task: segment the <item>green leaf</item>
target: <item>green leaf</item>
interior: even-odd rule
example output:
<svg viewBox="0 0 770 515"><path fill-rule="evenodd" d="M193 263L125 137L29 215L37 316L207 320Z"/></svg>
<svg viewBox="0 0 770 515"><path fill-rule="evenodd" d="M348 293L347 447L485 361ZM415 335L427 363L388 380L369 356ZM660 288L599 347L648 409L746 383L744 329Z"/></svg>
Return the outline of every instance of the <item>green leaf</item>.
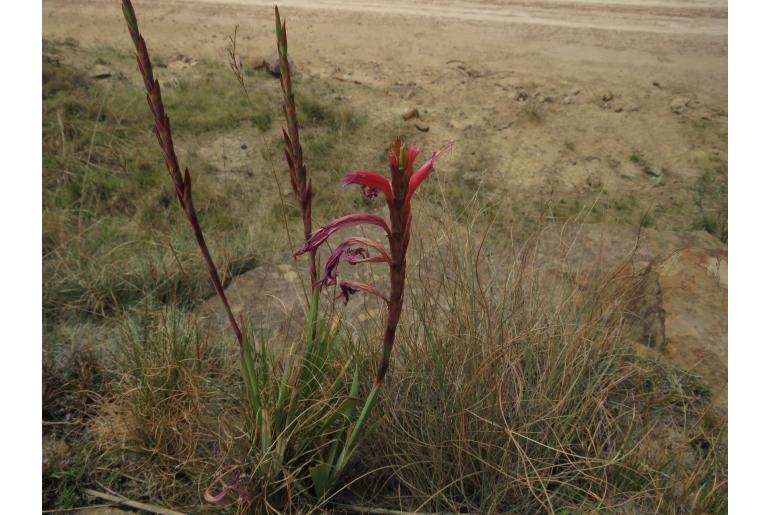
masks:
<svg viewBox="0 0 770 515"><path fill-rule="evenodd" d="M330 489L332 485L330 481L331 469L327 463L321 463L318 465L310 469L310 474L314 485L314 489L317 497L323 498Z"/></svg>
<svg viewBox="0 0 770 515"><path fill-rule="evenodd" d="M255 415L260 411L260 406L258 382L256 371L254 365L253 355L251 349L251 345L249 341L245 341L242 348L241 359L242 369L245 377L248 394L252 409Z"/></svg>

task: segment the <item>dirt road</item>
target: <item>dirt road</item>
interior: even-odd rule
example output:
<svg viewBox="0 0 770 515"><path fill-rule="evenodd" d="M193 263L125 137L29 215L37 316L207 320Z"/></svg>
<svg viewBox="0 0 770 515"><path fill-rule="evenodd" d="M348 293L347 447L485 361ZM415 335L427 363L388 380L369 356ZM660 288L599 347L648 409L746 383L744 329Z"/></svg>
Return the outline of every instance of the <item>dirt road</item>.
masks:
<svg viewBox="0 0 770 515"><path fill-rule="evenodd" d="M727 9L724 0L705 0L685 2L611 0L602 2L541 0L535 1L428 1L424 2L332 0L289 0L280 3L296 33L304 36L293 40L294 56L304 68L320 74L338 68L369 76L370 80L410 76L434 68L444 68L447 60L469 61L478 69L493 72L511 71L543 78L606 80L613 82L645 81L653 75L659 80L693 87L721 98L726 93ZM223 38L239 23L243 33L254 37L244 41L244 51L260 53L271 47L272 1L254 0L190 0L186 1L136 2L146 33L165 38L174 48L187 54L220 55ZM126 44L117 1L44 0L44 34L51 37L73 36L86 42L116 46Z"/></svg>

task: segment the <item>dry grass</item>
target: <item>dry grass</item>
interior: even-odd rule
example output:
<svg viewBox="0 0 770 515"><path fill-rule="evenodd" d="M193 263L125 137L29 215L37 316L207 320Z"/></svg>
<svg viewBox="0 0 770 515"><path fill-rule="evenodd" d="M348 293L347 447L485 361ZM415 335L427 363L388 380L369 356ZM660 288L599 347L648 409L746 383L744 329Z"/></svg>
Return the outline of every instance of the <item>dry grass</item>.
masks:
<svg viewBox="0 0 770 515"><path fill-rule="evenodd" d="M504 262L493 263L469 233L432 227L438 240L415 240L414 271L390 375L374 413L375 422L330 506L366 506L420 512L548 513L601 512L725 513L726 509L726 455L723 420L709 410L708 390L694 377L634 352L627 333L628 311L645 277L624 269L575 278L535 267L522 246ZM123 375L113 386L116 397L103 405L108 418L121 405L122 441L109 432L94 433L102 448L111 447L111 464L141 482L117 487L149 499L163 499L170 505L203 511L199 496L209 480L230 469L249 478L252 492L260 492L256 511L310 509L306 460L291 463L294 473L271 479L262 466L265 457L249 442L238 410L240 377L216 349L226 345L202 342L194 331L195 320L188 318L129 333L124 344L129 359L118 366ZM369 379L377 368L372 347L379 340L378 313L369 321L349 325L340 356L347 365L351 357ZM341 401L328 383L307 413L308 422L319 416L327 404ZM278 376L282 367L267 354L272 373Z"/></svg>
<svg viewBox="0 0 770 515"><path fill-rule="evenodd" d="M623 269L583 276L535 267L525 246L504 248L491 255L472 238L483 231L447 229L435 224L419 255L419 269L411 279L412 292L392 375L381 400L382 418L360 465L363 470L383 469L362 501L409 511L541 513L662 511L667 513L726 512L726 452L722 421L710 411L706 390L697 379L654 360L640 358L633 348L626 328L633 315L627 311L643 285L644 275Z"/></svg>

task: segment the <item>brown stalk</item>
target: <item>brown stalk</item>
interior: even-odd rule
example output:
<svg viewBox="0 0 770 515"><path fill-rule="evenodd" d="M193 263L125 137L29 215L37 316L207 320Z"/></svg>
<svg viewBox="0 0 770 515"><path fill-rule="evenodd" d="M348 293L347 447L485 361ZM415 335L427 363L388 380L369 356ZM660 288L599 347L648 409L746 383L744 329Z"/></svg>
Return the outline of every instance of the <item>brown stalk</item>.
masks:
<svg viewBox="0 0 770 515"><path fill-rule="evenodd" d="M287 126L283 131L285 146L284 152L287 160L292 187L302 215L305 240L309 239L312 233L312 182L308 176L301 146L294 93L292 87L291 73L288 55L287 35L285 21L281 21L279 11L276 5L275 10L276 35L280 69L280 78L283 97L283 110ZM318 280L316 256L317 251L314 249L310 251L309 262L309 270L311 283L314 288Z"/></svg>
<svg viewBox="0 0 770 515"><path fill-rule="evenodd" d="M227 298L218 272L209 251L200 226L192 199L192 184L189 171L186 167L182 175L174 148L170 120L165 112L159 82L154 78L150 58L144 39L139 30L134 10L130 0L122 0L122 7L129 31L136 50L136 58L144 83L149 107L154 119L154 130L165 159L168 171L174 184L176 195L192 229L208 270L209 275L215 290L225 308L229 322L241 349L243 349L243 338L241 329L234 317Z"/></svg>

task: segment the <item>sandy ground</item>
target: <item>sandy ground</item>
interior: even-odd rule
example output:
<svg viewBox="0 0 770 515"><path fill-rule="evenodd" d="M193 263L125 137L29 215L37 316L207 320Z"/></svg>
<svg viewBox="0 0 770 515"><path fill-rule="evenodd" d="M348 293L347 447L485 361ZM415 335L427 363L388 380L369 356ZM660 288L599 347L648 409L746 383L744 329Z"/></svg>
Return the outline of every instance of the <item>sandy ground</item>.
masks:
<svg viewBox="0 0 770 515"><path fill-rule="evenodd" d="M289 24L290 52L303 75L360 84L361 96L350 98L375 121L400 121L400 113L417 106L430 133L415 132L412 122L403 122L430 149L451 138L457 142L450 166L457 175L473 171L468 183L491 181L527 200L602 193L611 199L632 194L642 207L656 203L666 226L692 205L692 187L698 176L718 166L727 167L727 8L725 0L605 0L601 2L544 0L426 1L286 0L280 6ZM236 24L240 25L239 50L245 62L263 57L274 48L272 2L257 0L135 1L142 29L156 55L181 53L194 58L224 59L224 47ZM118 1L48 0L43 1L43 36L54 39L75 38L84 46L109 46L131 51ZM636 153L665 174L658 177L627 159ZM676 113L670 108L678 97L688 105ZM686 229L690 221L683 214L678 229Z"/></svg>
<svg viewBox="0 0 770 515"><path fill-rule="evenodd" d="M452 60L467 61L486 75L516 74L528 77L626 85L648 83L651 76L662 82L727 101L727 2L708 0L680 2L615 0L600 2L515 1L439 2L328 0L313 1L291 0L280 3L296 36L292 42L294 57L303 68L319 75L339 68L376 81L433 78ZM212 56L220 54L224 37L238 24L254 38L245 42L244 50L260 53L272 46L272 2L257 0L135 1L145 32L187 54ZM117 1L44 0L44 35L50 37L75 36L84 43L123 47L127 44Z"/></svg>

